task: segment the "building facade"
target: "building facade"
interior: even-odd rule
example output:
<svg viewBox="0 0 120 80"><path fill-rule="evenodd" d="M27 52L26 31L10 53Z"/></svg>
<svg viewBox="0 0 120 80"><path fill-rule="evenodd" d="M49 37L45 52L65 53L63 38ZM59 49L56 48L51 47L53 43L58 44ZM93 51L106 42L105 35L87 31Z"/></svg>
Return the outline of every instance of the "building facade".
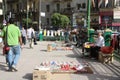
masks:
<svg viewBox="0 0 120 80"><path fill-rule="evenodd" d="M37 22L38 25L42 25L43 27L44 28L52 26L51 23L51 15L56 12L67 15L71 21L70 25L74 27L77 26L86 26L87 14L87 5L88 7L87 1L89 0L3 0L6 1L6 7L7 7L5 11L5 18L11 18L11 17L16 19L20 24L21 23L23 18L31 18L33 22ZM120 11L120 0L91 0L91 27L98 29L98 28L103 29L110 27L112 29L116 29L120 31L120 19L119 15ZM3 19L2 17L1 19ZM5 2L4 3L5 5Z"/></svg>
<svg viewBox="0 0 120 80"><path fill-rule="evenodd" d="M92 7L93 10L90 11L92 11L91 14L91 26L98 29L98 28L101 29L112 28L110 29L120 31L120 16L119 18L120 14L120 0L94 0L94 1L96 5L96 10L95 7Z"/></svg>
<svg viewBox="0 0 120 80"><path fill-rule="evenodd" d="M79 14L81 16L80 14L85 14L83 13L87 11L87 0L7 0L6 2L7 6L6 13L5 12L6 18L14 18L17 20L15 21L22 22L23 17L24 18L27 18L28 17L32 19L32 21L37 21L39 23L40 21L42 25L46 27L46 26L49 27L51 26L51 15L56 12L67 15L70 19L71 21L71 25L75 26L73 24L73 20L75 25L76 23L76 21L75 21L74 20L74 15ZM41 14L39 13L44 13L44 16L40 16ZM76 20L76 17L75 19Z"/></svg>

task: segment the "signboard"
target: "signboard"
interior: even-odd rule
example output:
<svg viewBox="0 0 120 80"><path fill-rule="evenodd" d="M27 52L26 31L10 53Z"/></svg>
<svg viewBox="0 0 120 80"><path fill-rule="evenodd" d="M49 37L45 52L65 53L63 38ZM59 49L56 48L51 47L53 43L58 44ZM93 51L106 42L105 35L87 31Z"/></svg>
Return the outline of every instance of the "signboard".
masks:
<svg viewBox="0 0 120 80"><path fill-rule="evenodd" d="M3 15L3 11L4 10L0 9L0 15Z"/></svg>
<svg viewBox="0 0 120 80"><path fill-rule="evenodd" d="M114 11L114 19L120 19L120 11Z"/></svg>
<svg viewBox="0 0 120 80"><path fill-rule="evenodd" d="M45 12L41 12L41 16L44 17L45 17Z"/></svg>

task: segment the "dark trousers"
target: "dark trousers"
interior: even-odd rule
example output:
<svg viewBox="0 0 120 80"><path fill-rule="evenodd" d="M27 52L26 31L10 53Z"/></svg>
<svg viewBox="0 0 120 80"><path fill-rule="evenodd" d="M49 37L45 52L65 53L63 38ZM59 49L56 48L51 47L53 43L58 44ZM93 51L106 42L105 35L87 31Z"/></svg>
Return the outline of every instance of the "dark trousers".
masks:
<svg viewBox="0 0 120 80"><path fill-rule="evenodd" d="M97 46L92 46L90 49L90 56L94 58L98 59L99 52L101 47Z"/></svg>
<svg viewBox="0 0 120 80"><path fill-rule="evenodd" d="M22 41L25 46L26 43L26 37L22 36Z"/></svg>

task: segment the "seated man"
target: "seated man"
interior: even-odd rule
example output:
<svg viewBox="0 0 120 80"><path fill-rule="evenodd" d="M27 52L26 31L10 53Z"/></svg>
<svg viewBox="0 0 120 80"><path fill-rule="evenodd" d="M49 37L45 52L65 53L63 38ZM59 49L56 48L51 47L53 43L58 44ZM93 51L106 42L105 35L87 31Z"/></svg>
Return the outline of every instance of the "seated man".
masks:
<svg viewBox="0 0 120 80"><path fill-rule="evenodd" d="M98 53L101 47L103 47L105 45L104 36L103 38L102 33L99 32L96 40L94 44L94 46L93 44L90 48L90 57L98 59Z"/></svg>

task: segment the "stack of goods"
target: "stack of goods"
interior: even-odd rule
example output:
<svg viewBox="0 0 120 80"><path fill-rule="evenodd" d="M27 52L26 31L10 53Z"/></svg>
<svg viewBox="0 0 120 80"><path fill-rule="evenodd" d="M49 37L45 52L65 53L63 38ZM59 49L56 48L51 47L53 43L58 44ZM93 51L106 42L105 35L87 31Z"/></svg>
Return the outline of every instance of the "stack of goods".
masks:
<svg viewBox="0 0 120 80"><path fill-rule="evenodd" d="M90 67L87 62L83 62L81 63L70 61L72 62L66 62L52 61L45 61L47 62L42 62L40 65L35 68L35 69L40 70L49 70L53 73L78 73L76 72L85 73L93 73L91 69L90 68Z"/></svg>

